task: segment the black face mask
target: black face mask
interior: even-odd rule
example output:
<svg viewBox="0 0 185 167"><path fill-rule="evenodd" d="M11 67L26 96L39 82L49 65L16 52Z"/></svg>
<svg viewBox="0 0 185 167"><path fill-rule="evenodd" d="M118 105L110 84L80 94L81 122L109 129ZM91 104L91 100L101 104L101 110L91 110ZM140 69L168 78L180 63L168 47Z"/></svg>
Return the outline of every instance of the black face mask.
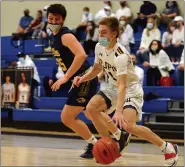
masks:
<svg viewBox="0 0 185 167"><path fill-rule="evenodd" d="M182 24L177 22L176 24L176 28L179 28L181 25Z"/></svg>
<svg viewBox="0 0 185 167"><path fill-rule="evenodd" d="M135 66L136 65L136 61L133 61L133 65Z"/></svg>

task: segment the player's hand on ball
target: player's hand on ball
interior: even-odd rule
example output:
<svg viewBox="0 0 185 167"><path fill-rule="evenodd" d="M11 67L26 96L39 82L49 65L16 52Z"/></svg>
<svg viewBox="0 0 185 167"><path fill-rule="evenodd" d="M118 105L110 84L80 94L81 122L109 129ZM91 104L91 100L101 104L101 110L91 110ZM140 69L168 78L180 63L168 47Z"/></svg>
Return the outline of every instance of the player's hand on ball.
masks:
<svg viewBox="0 0 185 167"><path fill-rule="evenodd" d="M51 89L54 91L58 90L62 84L64 84L70 79L68 78L64 75L63 77L58 80L52 85Z"/></svg>
<svg viewBox="0 0 185 167"><path fill-rule="evenodd" d="M125 123L122 113L123 112L118 112L120 111L116 112L115 111L114 117L113 115L112 119L115 123L117 127L119 125L120 128L123 128Z"/></svg>

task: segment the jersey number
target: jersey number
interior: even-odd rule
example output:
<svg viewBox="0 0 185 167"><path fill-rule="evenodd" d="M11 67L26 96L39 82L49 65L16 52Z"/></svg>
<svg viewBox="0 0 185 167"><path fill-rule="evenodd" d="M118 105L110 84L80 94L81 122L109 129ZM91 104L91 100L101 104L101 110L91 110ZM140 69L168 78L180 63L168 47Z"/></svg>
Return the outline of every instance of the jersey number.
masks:
<svg viewBox="0 0 185 167"><path fill-rule="evenodd" d="M67 69L64 63L61 58L56 58L56 62L57 61L59 65L63 72L64 70L64 72L67 71Z"/></svg>
<svg viewBox="0 0 185 167"><path fill-rule="evenodd" d="M109 71L107 75L106 71L105 73L106 77L105 75L106 80L108 80L110 75L111 77L114 81L117 81L116 77L115 79L112 73L110 72Z"/></svg>

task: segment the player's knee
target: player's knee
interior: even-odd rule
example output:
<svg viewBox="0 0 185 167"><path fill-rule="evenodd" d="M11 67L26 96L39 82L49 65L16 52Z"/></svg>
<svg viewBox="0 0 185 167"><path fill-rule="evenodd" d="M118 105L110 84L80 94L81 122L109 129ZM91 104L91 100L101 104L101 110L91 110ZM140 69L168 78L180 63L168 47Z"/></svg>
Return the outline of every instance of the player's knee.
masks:
<svg viewBox="0 0 185 167"><path fill-rule="evenodd" d="M128 132L128 133L132 133L134 129L134 124L130 124L128 123L125 127L124 125L124 130Z"/></svg>
<svg viewBox="0 0 185 167"><path fill-rule="evenodd" d="M88 114L92 115L96 110L94 106L96 106L92 104L94 103L91 104L88 104L86 108L86 112L88 112Z"/></svg>
<svg viewBox="0 0 185 167"><path fill-rule="evenodd" d="M71 125L72 120L68 117L66 117L68 116L61 113L61 122L68 127Z"/></svg>

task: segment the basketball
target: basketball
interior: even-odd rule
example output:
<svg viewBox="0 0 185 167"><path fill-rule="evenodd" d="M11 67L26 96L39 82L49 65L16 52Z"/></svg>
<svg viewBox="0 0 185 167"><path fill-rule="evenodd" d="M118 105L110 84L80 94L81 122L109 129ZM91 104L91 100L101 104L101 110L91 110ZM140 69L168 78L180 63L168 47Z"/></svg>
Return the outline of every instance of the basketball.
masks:
<svg viewBox="0 0 185 167"><path fill-rule="evenodd" d="M117 143L110 138L108 137L104 137L97 141L98 142L94 145L93 150L93 154L95 158L97 163L104 164L110 164L114 162L118 157L120 157L119 149Z"/></svg>

